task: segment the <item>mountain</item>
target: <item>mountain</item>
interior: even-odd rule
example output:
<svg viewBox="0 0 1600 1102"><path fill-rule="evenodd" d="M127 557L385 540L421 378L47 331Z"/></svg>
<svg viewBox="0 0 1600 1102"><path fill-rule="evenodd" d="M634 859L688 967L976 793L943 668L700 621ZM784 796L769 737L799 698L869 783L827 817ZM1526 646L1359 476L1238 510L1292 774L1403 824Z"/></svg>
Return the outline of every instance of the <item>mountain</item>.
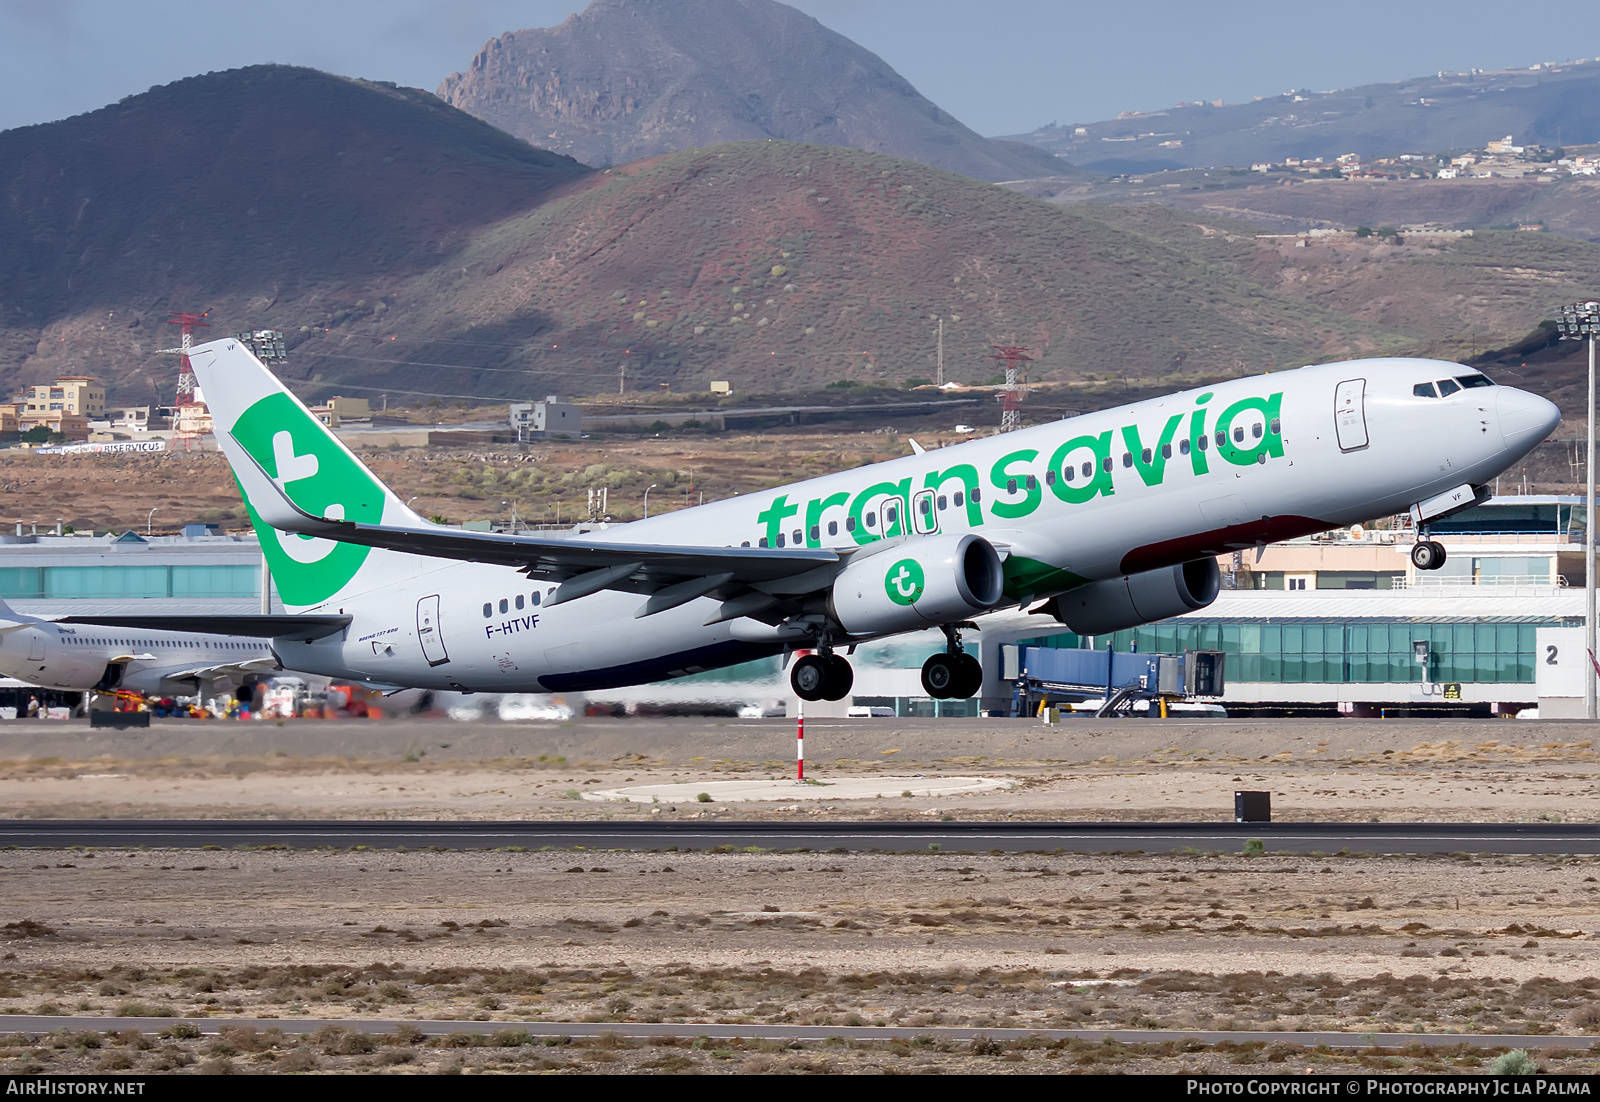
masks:
<svg viewBox="0 0 1600 1102"><path fill-rule="evenodd" d="M1446 71L1409 80L1321 92L1298 90L1235 105L1180 104L1164 111L1122 113L1117 119L1045 128L1010 139L1029 143L1091 171L1118 174L1190 167L1248 166L1258 162L1280 162L1287 157L1331 159L1350 152L1364 157L1482 148L1488 140L1511 135L1520 143L1552 146L1600 142L1600 59L1525 69Z"/></svg>
<svg viewBox="0 0 1600 1102"><path fill-rule="evenodd" d="M1302 248L1210 211L1194 214L1152 205L1055 205L907 160L845 148L764 140L716 145L595 171L507 136L428 95L299 70L262 68L196 77L78 118L0 136L0 318L0 387L87 372L106 379L113 401L170 400L177 365L155 351L174 343L168 311L212 309L212 334L267 326L285 331L291 347L287 378L308 398L350 393L408 404L615 393L624 371L629 391L705 392L709 380L730 380L740 395L933 377L936 318L944 317L946 377L972 383L996 374L991 345L1017 343L1032 349L1031 377L1064 388L1058 404L1090 406L1115 392L1166 387L1371 352L1420 351L1463 356L1525 335L1557 303L1596 285L1600 246L1547 234L1503 232L1450 240L1339 239Z"/></svg>
<svg viewBox="0 0 1600 1102"><path fill-rule="evenodd" d="M1068 167L1033 145L984 139L932 103L880 58L792 7L769 0L597 0L555 28L512 31L488 42L464 73L451 74L437 89L441 99L519 137L593 165L608 165L728 141L769 139L851 147L905 158L988 181L1062 174Z"/></svg>
<svg viewBox="0 0 1600 1102"><path fill-rule="evenodd" d="M151 298L170 288L215 294L248 287L306 285L364 270L415 271L431 266L469 231L535 203L546 191L590 171L568 158L531 147L421 92L284 66L261 66L189 78L69 120L0 132L0 253L8 259L0 274L0 316L45 315L124 299L132 287Z"/></svg>

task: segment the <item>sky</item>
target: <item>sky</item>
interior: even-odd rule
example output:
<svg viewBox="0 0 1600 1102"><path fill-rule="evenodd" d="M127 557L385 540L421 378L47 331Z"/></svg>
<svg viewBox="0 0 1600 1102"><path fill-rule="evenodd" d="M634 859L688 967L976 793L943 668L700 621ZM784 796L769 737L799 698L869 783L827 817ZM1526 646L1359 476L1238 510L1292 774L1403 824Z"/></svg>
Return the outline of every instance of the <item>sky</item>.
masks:
<svg viewBox="0 0 1600 1102"><path fill-rule="evenodd" d="M1244 101L1293 89L1323 90L1406 78L1443 69L1492 68L1600 56L1600 27L1590 0L1121 0L794 0L793 5L878 54L936 103L981 134L1020 134L1051 122L1080 123L1196 100ZM198 73L272 61L434 90L445 75L465 68L485 41L507 30L555 25L583 5L572 0L282 0L248 5L205 0L0 0L0 129L57 120Z"/></svg>

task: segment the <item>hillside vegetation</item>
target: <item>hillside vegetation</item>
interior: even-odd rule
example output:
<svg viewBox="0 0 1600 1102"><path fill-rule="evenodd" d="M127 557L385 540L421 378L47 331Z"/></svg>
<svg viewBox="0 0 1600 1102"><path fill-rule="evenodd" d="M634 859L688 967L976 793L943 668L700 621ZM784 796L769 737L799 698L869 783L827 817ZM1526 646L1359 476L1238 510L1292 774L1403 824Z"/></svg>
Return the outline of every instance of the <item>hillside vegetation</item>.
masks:
<svg viewBox="0 0 1600 1102"><path fill-rule="evenodd" d="M993 343L1017 343L1033 349L1032 378L1100 392L1130 392L1355 355L1416 350L1462 356L1519 339L1558 303L1600 283L1600 249L1544 234L1491 233L1431 245L1366 238L1297 250L1241 221L1150 205L1052 204L917 163L849 149L769 141L723 144L597 172L513 139L425 94L277 66L188 79L81 118L0 135L0 248L17 262L0 274L0 385L86 371L108 379L114 400L169 398L176 364L152 351L174 343L166 312L212 308L214 332L273 326L291 337L290 380L309 398L344 392L415 404L616 393L625 366L628 391L693 391L725 378L739 391L771 394L934 377L936 318L945 318L946 378L973 383L994 377Z"/></svg>

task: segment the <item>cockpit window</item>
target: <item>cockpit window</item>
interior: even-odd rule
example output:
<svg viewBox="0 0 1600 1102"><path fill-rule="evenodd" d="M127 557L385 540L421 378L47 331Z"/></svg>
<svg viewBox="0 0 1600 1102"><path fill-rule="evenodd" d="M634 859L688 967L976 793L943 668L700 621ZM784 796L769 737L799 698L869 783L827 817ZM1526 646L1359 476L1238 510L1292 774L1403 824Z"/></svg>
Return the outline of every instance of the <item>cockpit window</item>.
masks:
<svg viewBox="0 0 1600 1102"><path fill-rule="evenodd" d="M1441 397L1446 397L1462 389L1461 386L1451 379L1438 380L1437 386Z"/></svg>
<svg viewBox="0 0 1600 1102"><path fill-rule="evenodd" d="M1489 387L1495 385L1493 382L1484 375L1482 373L1456 377L1456 381L1460 383L1462 387L1467 388Z"/></svg>
<svg viewBox="0 0 1600 1102"><path fill-rule="evenodd" d="M1414 385L1413 390L1414 396L1425 398L1435 398L1437 395L1431 382L1426 382Z"/></svg>

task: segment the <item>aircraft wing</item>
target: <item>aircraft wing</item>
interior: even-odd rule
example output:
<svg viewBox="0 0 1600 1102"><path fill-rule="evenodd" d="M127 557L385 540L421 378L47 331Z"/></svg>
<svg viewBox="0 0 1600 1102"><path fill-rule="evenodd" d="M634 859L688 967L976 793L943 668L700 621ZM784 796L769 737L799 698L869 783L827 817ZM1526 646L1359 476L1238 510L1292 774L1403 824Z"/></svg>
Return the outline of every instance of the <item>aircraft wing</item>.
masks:
<svg viewBox="0 0 1600 1102"><path fill-rule="evenodd" d="M842 558L838 552L821 549L771 549L624 543L584 539L467 531L439 526L385 526L315 516L297 507L251 455L248 463L235 466L246 496L264 522L282 531L432 557L516 567L532 577L564 582L552 602L559 603L605 589L655 593L672 602L663 589L715 580L715 589L724 595L749 588L802 592L826 587ZM787 578L802 583L799 589L780 584Z"/></svg>
<svg viewBox="0 0 1600 1102"><path fill-rule="evenodd" d="M295 638L309 641L331 635L344 629L353 619L348 615L182 615L98 615L84 614L66 616L48 622L64 624L87 625L149 631L231 635L260 638Z"/></svg>
<svg viewBox="0 0 1600 1102"><path fill-rule="evenodd" d="M133 665L123 675L121 687L148 693L170 691L173 683L193 682L198 692L213 692L242 684L248 675L280 672L281 666L273 659L264 657L237 662L189 665Z"/></svg>

